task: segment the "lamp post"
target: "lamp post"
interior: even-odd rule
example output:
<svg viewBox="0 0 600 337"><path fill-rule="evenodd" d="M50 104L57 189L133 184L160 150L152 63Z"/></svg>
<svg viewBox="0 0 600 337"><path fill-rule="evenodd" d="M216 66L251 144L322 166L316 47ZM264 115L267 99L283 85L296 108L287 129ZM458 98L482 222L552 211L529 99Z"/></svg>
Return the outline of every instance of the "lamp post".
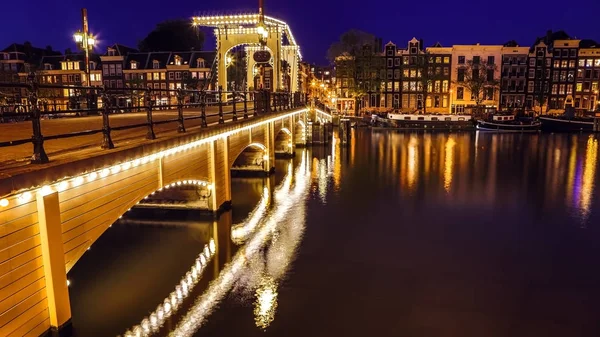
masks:
<svg viewBox="0 0 600 337"><path fill-rule="evenodd" d="M265 46L267 41L268 33L268 31L266 26L264 22L264 0L259 0L259 21L257 25L257 33L259 36L259 40L261 44L261 45Z"/></svg>
<svg viewBox="0 0 600 337"><path fill-rule="evenodd" d="M90 73L89 62L89 54L91 50L95 44L95 39L93 35L89 32L88 25L87 11L84 7L82 10L82 23L83 29L77 31L74 35L74 39L80 49L84 51L85 55L85 66L84 70L86 75L86 84L89 88L91 85Z"/></svg>

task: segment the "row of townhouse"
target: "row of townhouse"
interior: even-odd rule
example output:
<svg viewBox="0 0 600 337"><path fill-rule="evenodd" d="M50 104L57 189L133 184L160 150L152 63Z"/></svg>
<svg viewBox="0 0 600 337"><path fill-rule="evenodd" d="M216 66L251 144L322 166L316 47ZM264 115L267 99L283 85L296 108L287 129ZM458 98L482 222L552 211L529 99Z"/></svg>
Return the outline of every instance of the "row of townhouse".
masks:
<svg viewBox="0 0 600 337"><path fill-rule="evenodd" d="M0 52L0 82L25 82L30 74L35 74L39 83L66 86L78 86L90 84L92 86L104 86L116 94L115 102L119 107L143 105L143 93L147 87L153 89L151 98L155 105L176 104L175 90L180 88L212 89L211 69L216 53L204 51L172 52L140 52L132 48L117 44L108 47L104 54L91 54L89 58L89 83L85 69L85 58L83 53L63 55L59 52L29 47L19 44L14 44ZM81 105L81 91L62 87L61 89L44 89L39 92L41 106L48 111L63 110ZM4 99L0 104L27 104L27 93L23 90L14 89L9 93L0 91L0 99ZM100 105L100 97L93 99Z"/></svg>
<svg viewBox="0 0 600 337"><path fill-rule="evenodd" d="M386 110L393 109L410 112L424 109L428 112L445 113L456 113L471 112L478 102L488 111L534 110L539 113L559 113L571 107L580 113L599 109L600 63L600 45L593 41L572 38L562 31L554 32L548 31L546 35L537 39L531 47L523 47L512 41L503 45L456 45L446 48L439 44L429 47L423 47L423 41L415 38L409 41L406 48L401 48L391 42L383 46L365 45L360 56L341 55L336 61L335 83L338 97L338 109L343 111L360 110ZM478 100L472 93L470 84L478 75L485 83ZM430 76L423 77L424 64L427 70Z"/></svg>

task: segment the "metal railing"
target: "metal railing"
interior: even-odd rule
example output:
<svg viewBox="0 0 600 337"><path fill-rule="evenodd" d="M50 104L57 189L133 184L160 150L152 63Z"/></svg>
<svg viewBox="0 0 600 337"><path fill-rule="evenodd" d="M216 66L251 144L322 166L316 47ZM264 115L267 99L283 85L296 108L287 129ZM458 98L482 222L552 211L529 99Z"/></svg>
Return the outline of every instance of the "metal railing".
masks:
<svg viewBox="0 0 600 337"><path fill-rule="evenodd" d="M320 101L316 100L315 101L315 107L329 114L332 114L332 112L330 108L324 103Z"/></svg>
<svg viewBox="0 0 600 337"><path fill-rule="evenodd" d="M182 133L186 132L186 121L200 120L200 127L205 129L208 125L207 118L216 117L219 124L225 123L226 116L233 121L244 118L306 106L306 96L300 93L257 91L238 92L177 89L123 88L112 88L39 84L33 81L27 83L0 83L0 88L15 88L26 92L26 103L20 104L18 110L0 106L0 123L31 121L32 137L0 142L0 148L32 143L34 148L30 163L47 163L49 159L44 148L44 140L64 139L101 133L103 137L100 145L104 149L113 149L114 145L111 134L115 130L127 130L137 128L146 128L146 139L152 140L156 138L154 127L161 124L176 123L178 132ZM41 120L47 118L75 118L93 115L102 115L102 128L44 136ZM111 116L121 113L139 113L145 111L145 121L140 123L111 127ZM61 98L66 101L59 104L66 109L56 109L57 105L41 104L42 96L48 91L67 90L76 96ZM157 121L153 120L155 111L166 110L176 110L177 114L174 118ZM184 114L184 109L199 109L199 113L195 115ZM216 107L216 112L209 113L207 107ZM225 107L232 108L225 111Z"/></svg>

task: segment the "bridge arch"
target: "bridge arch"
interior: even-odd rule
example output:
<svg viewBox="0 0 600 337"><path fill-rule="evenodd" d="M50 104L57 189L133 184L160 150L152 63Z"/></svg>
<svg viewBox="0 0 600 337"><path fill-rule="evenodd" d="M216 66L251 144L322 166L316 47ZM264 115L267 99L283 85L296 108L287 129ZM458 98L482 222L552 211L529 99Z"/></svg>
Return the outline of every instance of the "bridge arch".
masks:
<svg viewBox="0 0 600 337"><path fill-rule="evenodd" d="M295 129L294 138L296 146L300 145L304 146L306 143L306 124L303 120L299 118L296 122L295 125Z"/></svg>
<svg viewBox="0 0 600 337"><path fill-rule="evenodd" d="M274 149L276 157L278 156L283 157L289 157L293 156L294 146L293 135L291 131L286 127L282 127L276 135L274 141Z"/></svg>
<svg viewBox="0 0 600 337"><path fill-rule="evenodd" d="M232 156L233 162L230 168L234 176L261 174L268 173L271 169L269 165L269 149L262 143L255 142L247 145L238 153Z"/></svg>

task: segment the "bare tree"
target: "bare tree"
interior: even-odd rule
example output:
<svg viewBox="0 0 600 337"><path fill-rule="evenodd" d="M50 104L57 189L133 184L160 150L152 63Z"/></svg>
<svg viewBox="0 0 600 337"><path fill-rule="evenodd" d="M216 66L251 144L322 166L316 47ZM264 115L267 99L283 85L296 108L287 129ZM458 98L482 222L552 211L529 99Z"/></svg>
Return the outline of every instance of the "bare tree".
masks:
<svg viewBox="0 0 600 337"><path fill-rule="evenodd" d="M488 64L485 60L475 64L471 59L464 67L459 67L457 70L458 74L456 83L461 86L467 89L471 92L472 99L475 100L477 113L480 113L480 108L483 101L493 99L495 92L499 87L499 82L494 76L498 67L494 64Z"/></svg>
<svg viewBox="0 0 600 337"><path fill-rule="evenodd" d="M374 35L358 30L350 30L341 35L340 40L332 44L328 50L327 57L331 62L336 64L336 76L338 79L345 78L348 82L348 92L355 100L355 112L358 112L358 104L367 93L373 90L380 90L380 83L379 72L381 68L380 58L376 54L376 40Z"/></svg>

